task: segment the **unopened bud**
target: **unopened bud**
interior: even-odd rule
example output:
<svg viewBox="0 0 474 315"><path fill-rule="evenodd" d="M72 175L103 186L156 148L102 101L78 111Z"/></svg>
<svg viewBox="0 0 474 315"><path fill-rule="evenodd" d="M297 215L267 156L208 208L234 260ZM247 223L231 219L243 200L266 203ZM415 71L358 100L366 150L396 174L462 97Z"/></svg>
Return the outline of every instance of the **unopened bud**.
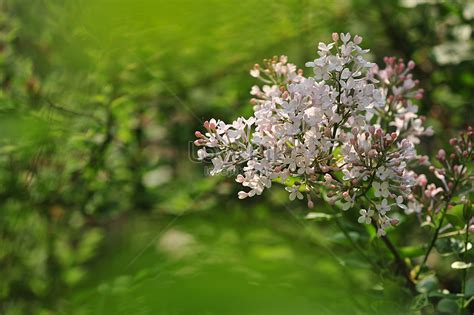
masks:
<svg viewBox="0 0 474 315"><path fill-rule="evenodd" d="M333 32L332 35L332 39L335 43L336 42L339 40L339 36L337 32Z"/></svg>
<svg viewBox="0 0 474 315"><path fill-rule="evenodd" d="M377 155L377 151L374 149L370 149L372 150L369 150L368 154L369 158L375 158Z"/></svg>
<svg viewBox="0 0 474 315"><path fill-rule="evenodd" d="M456 138L452 138L449 140L449 144L452 146L458 145L457 144L458 142Z"/></svg>
<svg viewBox="0 0 474 315"><path fill-rule="evenodd" d="M421 156L419 159L419 163L421 164L425 164L428 160L428 156L424 155L426 156Z"/></svg>
<svg viewBox="0 0 474 315"><path fill-rule="evenodd" d="M438 151L437 158L439 161L444 161L446 157L446 153L444 149L441 149Z"/></svg>
<svg viewBox="0 0 474 315"><path fill-rule="evenodd" d="M411 60L410 60L407 65L410 70L414 68L415 66L415 62Z"/></svg>
<svg viewBox="0 0 474 315"><path fill-rule="evenodd" d="M199 131L195 131L195 136L198 138L202 138L203 136L203 134Z"/></svg>

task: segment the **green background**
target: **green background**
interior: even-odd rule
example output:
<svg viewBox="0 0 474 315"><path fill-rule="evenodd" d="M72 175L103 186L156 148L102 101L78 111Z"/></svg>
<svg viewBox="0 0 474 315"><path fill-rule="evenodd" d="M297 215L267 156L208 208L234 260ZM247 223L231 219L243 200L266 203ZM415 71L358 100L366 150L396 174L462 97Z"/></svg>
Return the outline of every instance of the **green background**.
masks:
<svg viewBox="0 0 474 315"><path fill-rule="evenodd" d="M209 166L194 162L194 131L202 128L202 122L211 117L227 120L252 113L249 91L254 82L247 71L263 58L284 54L299 66L315 58L318 41L329 42L333 31L363 35L363 47L372 48L368 58L380 64L387 54L416 61L415 75L427 93L419 108L437 135L424 140L419 151L430 154L460 129L473 122L474 74L472 28L474 5L468 1L285 0L197 1L107 0L1 0L0 25L0 314L405 314L410 302L399 288L400 282L387 275L378 275L350 248L332 221L304 221L307 210L303 203L289 202L286 192L279 186L252 200L239 201L235 196L239 188L232 178L207 176ZM407 231L416 226L409 222L391 237L405 244L421 235ZM362 243L367 237L355 222L356 213L347 213L343 222ZM386 256L386 265L391 258L377 242L372 250ZM331 208L317 201L315 211L330 212ZM444 268L448 282L460 276Z"/></svg>

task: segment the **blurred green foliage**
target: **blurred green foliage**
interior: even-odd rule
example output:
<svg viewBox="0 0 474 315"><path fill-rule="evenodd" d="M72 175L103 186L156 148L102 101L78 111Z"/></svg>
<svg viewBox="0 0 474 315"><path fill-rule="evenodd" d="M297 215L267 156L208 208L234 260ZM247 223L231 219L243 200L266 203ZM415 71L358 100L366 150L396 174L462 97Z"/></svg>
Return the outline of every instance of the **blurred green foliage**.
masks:
<svg viewBox="0 0 474 315"><path fill-rule="evenodd" d="M159 309L182 303L175 295L183 294L188 299L201 289L200 283L228 277L235 286L218 306L205 299L189 304L219 313L237 296L253 297L242 292L252 289L239 278L243 275L225 269L250 264L243 272L249 280L263 275L283 285L287 281L310 291L300 304L300 291L277 290L276 297L268 293L258 295L267 305L279 300L275 308L293 307L304 313L319 305L323 313L346 312L351 305L361 313L375 311L374 306L359 302L337 305L337 298L352 294L345 278L335 284L342 271L334 265L332 253L350 263L352 254L343 253L346 248L333 249L338 240L329 224L309 224L310 233L303 233L299 221L285 224L292 216L280 217L283 210L288 214L285 194L277 191L243 204L255 212L253 219L239 221L235 214L247 216L236 199L232 181L204 176L202 167L189 160L189 142L205 117L231 119L251 111L248 92L253 82L247 74L251 65L270 55L287 54L291 61L300 65L313 58L317 41L327 40L333 30L362 34L375 62L387 54L413 59L419 64L417 75L427 92L421 108L443 141L463 125L473 124L474 72L472 30L474 7L470 1L374 0L327 0L241 1L237 4L229 1L73 0L0 0L0 7L0 266L0 314L68 313L85 303L84 312L108 313L155 312L146 309L147 300L162 295L171 304L156 304ZM172 254L150 254L165 234L155 239L157 229L182 216L191 216L185 235L209 235L192 246L193 252L178 264ZM160 272L194 274L192 259L201 260L199 251L223 251L209 257L217 260L216 273L206 276L215 267L206 263L187 281L158 287L147 279L156 279ZM370 274L359 261L359 275L357 287L370 288ZM130 253L140 253L141 247L146 249L134 266L132 275L121 270L131 261ZM135 224L134 212L146 221L159 215L160 224ZM126 307L117 302L134 296L138 299L143 292L149 293ZM237 231L239 224L248 225L248 230L241 235ZM303 205L291 205L300 218ZM253 225L260 215L271 221ZM294 264L303 269L300 273L291 274ZM423 148L429 154L433 145L430 140ZM99 302L104 295L114 295L115 299ZM92 300L90 307L80 296L84 294ZM184 307L174 313L191 313L190 308ZM222 229L219 233L206 234L206 229ZM286 307L282 301L288 293L291 298ZM328 294L328 288L345 293ZM287 235L283 241L274 233ZM262 266L270 269L252 273ZM163 283L178 280L165 277ZM87 293L99 287L99 294ZM143 240L134 240L143 231ZM316 280L324 276L324 286ZM219 296L219 289L210 293ZM151 250L147 244L154 239ZM391 286L387 282L385 295ZM196 224L195 215L202 219Z"/></svg>

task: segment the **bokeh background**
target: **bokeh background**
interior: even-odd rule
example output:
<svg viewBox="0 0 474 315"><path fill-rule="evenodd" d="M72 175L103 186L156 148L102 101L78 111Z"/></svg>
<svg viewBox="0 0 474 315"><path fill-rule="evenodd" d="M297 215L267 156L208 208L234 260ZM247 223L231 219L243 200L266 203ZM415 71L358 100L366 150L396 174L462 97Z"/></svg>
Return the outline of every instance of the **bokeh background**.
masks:
<svg viewBox="0 0 474 315"><path fill-rule="evenodd" d="M236 199L237 186L231 178L207 176L207 166L193 161L190 143L204 120L212 117L227 120L252 113L249 90L256 82L247 74L252 65L274 55L285 54L299 66L314 58L318 41L329 41L332 31L357 33L364 37L364 47L371 47L370 59L380 64L384 56L392 55L417 62L416 76L427 93L419 108L437 134L421 143L420 150L429 155L444 141L474 120L473 94L474 88L473 38L474 2L467 0L438 1L418 0L239 0L172 0L0 0L0 314L401 314L408 306L394 279L377 277L355 254L336 227L322 215L313 221L303 220L307 210L304 203L289 202L286 191L278 187L260 197L242 201ZM344 223L355 239L362 237L349 213ZM316 211L332 211L326 205L316 202ZM403 233L393 236L403 242Z"/></svg>

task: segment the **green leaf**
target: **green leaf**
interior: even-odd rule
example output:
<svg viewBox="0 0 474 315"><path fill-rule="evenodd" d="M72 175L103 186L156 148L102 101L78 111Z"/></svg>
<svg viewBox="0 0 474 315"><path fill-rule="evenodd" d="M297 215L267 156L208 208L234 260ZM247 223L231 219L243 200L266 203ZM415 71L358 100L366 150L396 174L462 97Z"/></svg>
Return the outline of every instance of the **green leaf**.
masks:
<svg viewBox="0 0 474 315"><path fill-rule="evenodd" d="M465 296L469 297L470 296L474 296L474 277L473 277L469 279L468 279L466 283L465 290Z"/></svg>
<svg viewBox="0 0 474 315"><path fill-rule="evenodd" d="M428 296L425 294L418 294L413 300L411 308L412 311L416 311L420 310L428 305L429 305L429 303Z"/></svg>
<svg viewBox="0 0 474 315"><path fill-rule="evenodd" d="M349 242L346 237L342 232L339 232L329 237L328 238L328 239L337 243L344 244L348 244ZM360 238L361 237L359 233L354 231L350 231L351 232L348 232L349 235L354 241L358 241Z"/></svg>
<svg viewBox="0 0 474 315"><path fill-rule="evenodd" d="M458 305L455 301L450 299L444 298L445 299L441 299L437 306L437 310L441 312L452 314L455 314L458 310L459 306Z"/></svg>
<svg viewBox="0 0 474 315"><path fill-rule="evenodd" d="M462 218L454 214L450 213L448 213L447 215L446 213L446 218L450 224L451 224L455 227L460 228L464 226L464 223Z"/></svg>
<svg viewBox="0 0 474 315"><path fill-rule="evenodd" d="M472 267L472 263L468 263L461 261L456 261L452 263L451 266L452 269L468 269Z"/></svg>
<svg viewBox="0 0 474 315"><path fill-rule="evenodd" d="M400 248L400 253L403 257L407 258L411 258L418 257L424 255L425 251L423 246L406 246Z"/></svg>
<svg viewBox="0 0 474 315"><path fill-rule="evenodd" d="M305 217L306 220L325 221L326 221L330 220L334 218L334 215L326 214L328 213L316 212L309 212Z"/></svg>

